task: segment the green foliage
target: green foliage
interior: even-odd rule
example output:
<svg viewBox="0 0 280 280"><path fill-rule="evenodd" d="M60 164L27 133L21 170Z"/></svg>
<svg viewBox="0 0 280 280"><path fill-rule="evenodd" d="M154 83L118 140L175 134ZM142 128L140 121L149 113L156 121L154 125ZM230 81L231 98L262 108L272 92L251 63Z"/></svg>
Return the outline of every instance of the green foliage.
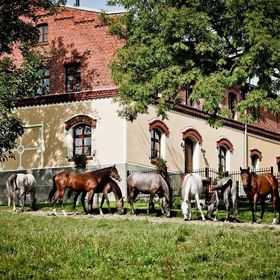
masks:
<svg viewBox="0 0 280 280"><path fill-rule="evenodd" d="M62 4L66 2L61 0L57 1L49 0L31 0L23 1L19 0L9 1L0 0L0 24L1 28L0 33L0 107L0 163L13 156L12 151L16 145L16 139L23 134L23 124L13 112L19 100L25 97L33 96L39 85L40 79L40 74L39 70L46 62L42 55L35 52L32 48L38 40L38 30L36 27L36 9L47 9L51 12L55 12L55 5ZM23 62L20 66L16 66L12 54L12 50L15 45L20 49L23 58Z"/></svg>
<svg viewBox="0 0 280 280"><path fill-rule="evenodd" d="M126 40L126 45L117 52L117 58L111 65L114 81L118 85L120 94L119 99L121 106L120 115L132 120L136 118L138 113L147 113L149 105L156 105L158 116L167 117L166 112L180 102L179 91L186 88L192 88L192 100L204 99L203 110L212 114L210 124L217 127L222 124L220 118L225 115L219 106L224 97L224 89L239 86L245 91L249 80L258 77L257 85L238 108L248 122L254 119L250 107L260 107L274 113L279 111L279 98L277 94L280 88L279 78L280 44L279 30L280 26L280 6L277 1L256 0L225 0L211 1L199 0L179 1L163 0L159 1L111 0L110 4L121 5L128 11L120 18L122 31L114 26L112 32ZM255 91L265 93L266 98L262 99L255 95Z"/></svg>
<svg viewBox="0 0 280 280"><path fill-rule="evenodd" d="M164 158L159 157L157 159L156 157L155 163L156 169L161 172L164 172L166 168L166 160L162 159Z"/></svg>

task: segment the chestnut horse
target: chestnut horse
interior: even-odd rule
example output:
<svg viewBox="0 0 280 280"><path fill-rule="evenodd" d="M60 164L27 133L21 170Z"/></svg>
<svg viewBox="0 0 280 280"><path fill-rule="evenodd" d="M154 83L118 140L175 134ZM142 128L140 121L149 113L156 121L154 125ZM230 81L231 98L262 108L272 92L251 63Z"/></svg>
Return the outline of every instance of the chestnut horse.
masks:
<svg viewBox="0 0 280 280"><path fill-rule="evenodd" d="M96 191L99 184L103 184L110 177L111 177L121 182L121 178L115 165L110 167L105 168L94 171L82 173L70 172L61 172L57 174L53 177L53 187L49 194L49 198L50 202L53 202L53 215L56 215L55 205L58 200L61 202L62 214L66 215L63 205L63 199L65 191L68 188L75 192L82 192L82 196L81 200L84 210L85 208L84 202L86 194L88 193L88 197L89 205L92 209L93 196Z"/></svg>
<svg viewBox="0 0 280 280"><path fill-rule="evenodd" d="M273 224L276 224L276 212L277 210L279 215L278 219L278 223L280 223L280 209L279 204L278 181L274 175L269 173L265 173L258 175L254 173L250 173L249 169L243 169L240 167L241 174L241 178L243 185L243 187L248 199L249 199L252 213L252 222L255 223L257 222L256 217L256 206L259 199L261 203L261 214L260 219L262 220L264 215L265 205L265 201L266 197L270 194L272 195L274 212Z"/></svg>

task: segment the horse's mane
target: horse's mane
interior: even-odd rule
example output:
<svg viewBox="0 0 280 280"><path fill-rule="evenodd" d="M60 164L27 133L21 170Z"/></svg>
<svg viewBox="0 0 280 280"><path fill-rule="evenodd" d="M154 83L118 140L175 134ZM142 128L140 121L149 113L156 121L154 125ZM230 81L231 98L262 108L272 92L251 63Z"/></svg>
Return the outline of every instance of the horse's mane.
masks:
<svg viewBox="0 0 280 280"><path fill-rule="evenodd" d="M112 179L111 178L110 183L112 187L115 191L117 196L121 198L122 198L122 193L120 188L118 184Z"/></svg>
<svg viewBox="0 0 280 280"><path fill-rule="evenodd" d="M115 166L111 166L109 167L103 168L91 171L89 171L89 172L100 175L101 173L101 175L106 174L106 172L114 167Z"/></svg>

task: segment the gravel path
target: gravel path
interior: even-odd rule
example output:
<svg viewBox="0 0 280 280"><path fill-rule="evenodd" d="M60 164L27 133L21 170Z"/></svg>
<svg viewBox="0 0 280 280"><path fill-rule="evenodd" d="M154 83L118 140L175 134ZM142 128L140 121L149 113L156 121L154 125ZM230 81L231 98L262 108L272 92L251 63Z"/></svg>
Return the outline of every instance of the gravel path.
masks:
<svg viewBox="0 0 280 280"><path fill-rule="evenodd" d="M79 219L89 219L120 220L143 221L154 223L173 223L191 225L219 226L238 227L262 228L269 228L273 229L280 230L280 225L264 224L254 224L246 222L227 222L215 221L217 222L211 221L193 220L191 221L185 222L182 217L178 218L179 217L175 217L167 218L162 216L162 217L135 215L128 214L124 215L113 214L113 215L106 214L102 215L86 215L80 214L74 215L71 213L67 213L67 216L62 215L58 210L56 217L65 218L69 217ZM23 213L24 215L28 215L43 216L53 218L50 211L43 211L39 210L37 211L28 211Z"/></svg>

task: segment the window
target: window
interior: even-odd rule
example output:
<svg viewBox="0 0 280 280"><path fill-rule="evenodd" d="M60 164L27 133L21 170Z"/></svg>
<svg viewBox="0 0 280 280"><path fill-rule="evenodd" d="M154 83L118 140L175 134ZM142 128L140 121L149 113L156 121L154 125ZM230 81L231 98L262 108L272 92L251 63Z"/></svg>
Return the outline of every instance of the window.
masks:
<svg viewBox="0 0 280 280"><path fill-rule="evenodd" d="M154 160L161 156L161 138L162 134L161 134L160 130L155 128L151 130L151 159Z"/></svg>
<svg viewBox="0 0 280 280"><path fill-rule="evenodd" d="M73 155L79 155L84 154L88 156L92 155L91 154L91 141L92 143L91 137L92 139L91 131L91 127L87 125L81 124L79 124L73 128L73 144L74 142L73 151L74 151Z"/></svg>
<svg viewBox="0 0 280 280"><path fill-rule="evenodd" d="M38 26L39 32L39 38L38 42L40 43L44 43L48 42L48 26L47 24L43 24Z"/></svg>
<svg viewBox="0 0 280 280"><path fill-rule="evenodd" d="M70 161L74 156L84 154L88 156L88 158L94 156L95 152L94 148L94 143L93 132L96 127L96 119L91 118L90 116L84 115L77 115L65 121L65 127L67 135L66 140L67 147L68 151L68 155L67 156Z"/></svg>
<svg viewBox="0 0 280 280"><path fill-rule="evenodd" d="M220 146L218 150L218 171L220 174L226 171L227 170L226 167L226 156L227 150L224 146Z"/></svg>
<svg viewBox="0 0 280 280"><path fill-rule="evenodd" d="M200 169L200 146L202 142L202 138L198 131L192 128L188 128L183 132L181 145L184 151L185 161L185 172L190 172L196 169Z"/></svg>
<svg viewBox="0 0 280 280"><path fill-rule="evenodd" d="M257 149L253 149L251 150L250 151L251 165L251 169L254 171L259 170L260 164L260 162L262 158L262 153Z"/></svg>
<svg viewBox="0 0 280 280"><path fill-rule="evenodd" d="M223 173L231 170L231 155L233 152L233 146L231 142L225 138L222 138L217 141L218 157L218 169L219 173Z"/></svg>
<svg viewBox="0 0 280 280"><path fill-rule="evenodd" d="M69 92L76 91L80 91L81 87L81 72L80 68L81 68L79 63L73 63L65 65L65 69L66 77L65 81L66 85L66 91Z"/></svg>
<svg viewBox="0 0 280 280"><path fill-rule="evenodd" d="M41 77L40 85L38 89L37 90L37 95L44 95L49 93L50 79L50 73L49 69L44 69L46 68L39 70L39 73Z"/></svg>
<svg viewBox="0 0 280 280"><path fill-rule="evenodd" d="M229 92L228 97L228 107L231 112L232 116L233 119L235 116L235 106L237 101L237 97L235 93L231 92Z"/></svg>

